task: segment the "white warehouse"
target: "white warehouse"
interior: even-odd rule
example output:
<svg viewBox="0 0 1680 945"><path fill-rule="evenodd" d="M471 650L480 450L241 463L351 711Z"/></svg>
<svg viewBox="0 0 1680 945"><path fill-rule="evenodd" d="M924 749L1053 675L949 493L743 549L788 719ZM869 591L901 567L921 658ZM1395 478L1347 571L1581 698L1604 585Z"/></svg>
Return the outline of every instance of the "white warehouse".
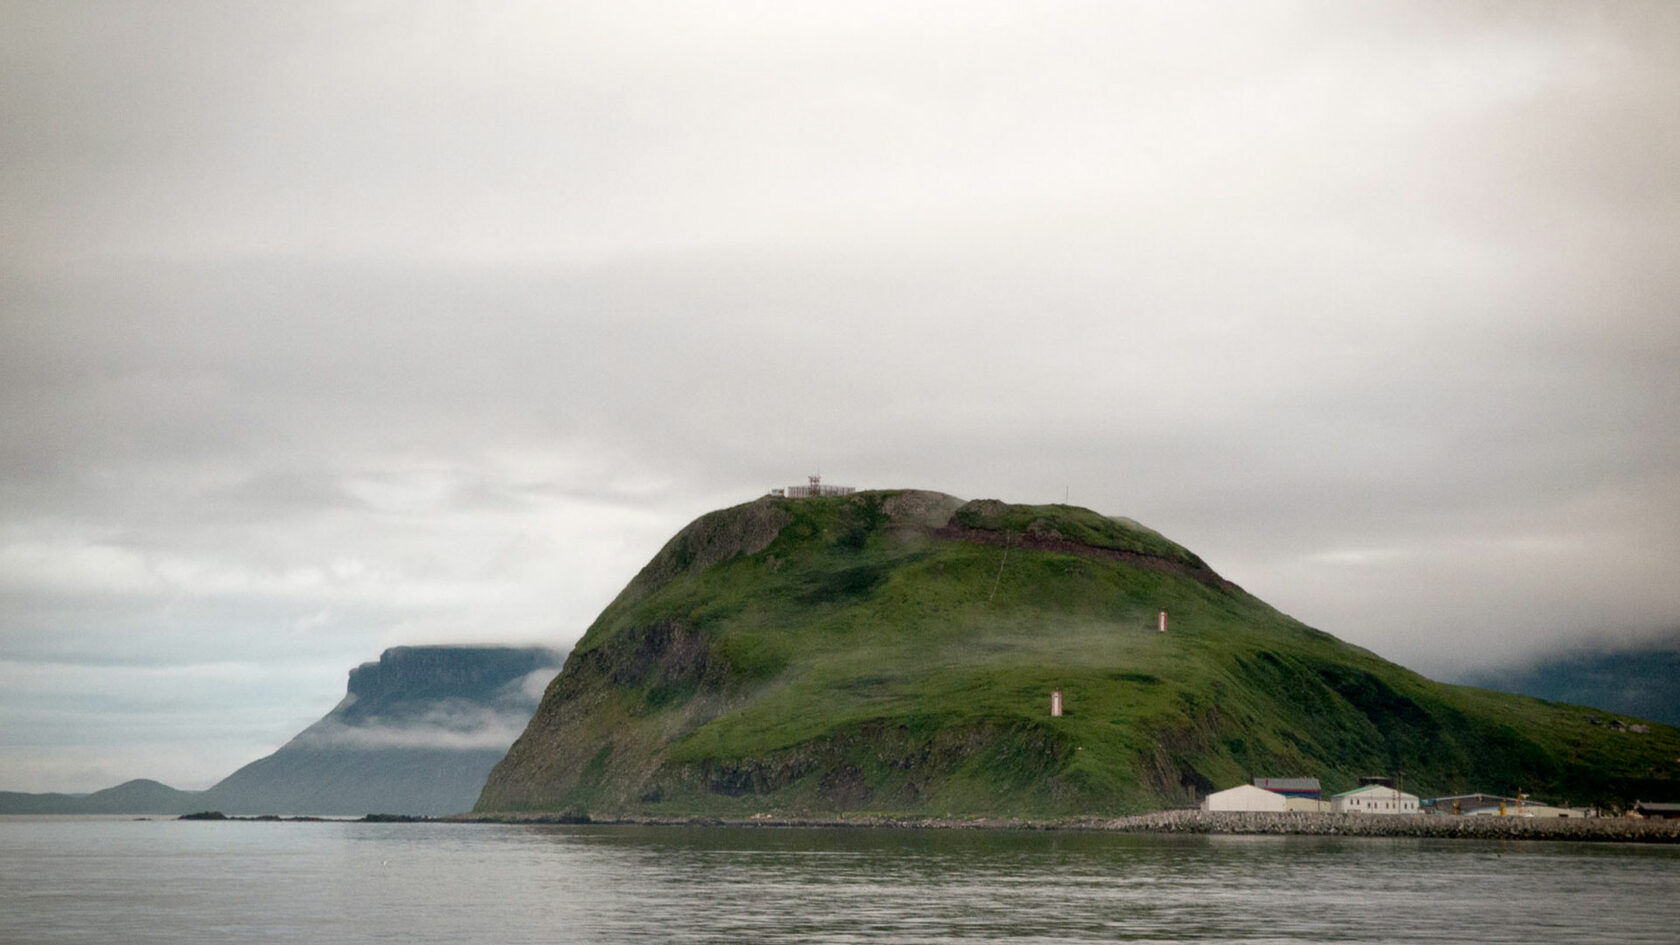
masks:
<svg viewBox="0 0 1680 945"><path fill-rule="evenodd" d="M1213 793L1202 799L1201 810L1212 811L1283 812L1288 810L1288 798L1280 794L1251 785L1246 784Z"/></svg>

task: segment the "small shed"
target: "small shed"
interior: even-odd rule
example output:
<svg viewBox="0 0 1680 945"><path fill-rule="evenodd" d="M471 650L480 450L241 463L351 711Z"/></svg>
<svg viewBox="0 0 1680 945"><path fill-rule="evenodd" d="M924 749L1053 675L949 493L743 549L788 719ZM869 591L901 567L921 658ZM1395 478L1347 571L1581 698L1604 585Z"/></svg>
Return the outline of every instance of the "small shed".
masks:
<svg viewBox="0 0 1680 945"><path fill-rule="evenodd" d="M1201 801L1201 809L1208 811L1235 811L1284 812L1288 809L1286 798L1282 795L1249 785L1238 786L1210 794Z"/></svg>

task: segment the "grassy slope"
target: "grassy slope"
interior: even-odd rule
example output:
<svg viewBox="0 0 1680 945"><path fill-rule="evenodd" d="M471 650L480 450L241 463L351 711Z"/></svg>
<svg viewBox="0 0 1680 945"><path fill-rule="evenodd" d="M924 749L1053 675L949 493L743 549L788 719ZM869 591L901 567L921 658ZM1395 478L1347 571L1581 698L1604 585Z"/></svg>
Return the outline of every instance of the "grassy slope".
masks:
<svg viewBox="0 0 1680 945"><path fill-rule="evenodd" d="M675 539L591 626L529 728L488 783L479 809L571 809L596 813L825 813L839 811L1052 816L1127 812L1190 802L1200 792L1262 776L1318 775L1332 792L1355 785L1358 775L1403 770L1407 788L1428 794L1525 789L1540 796L1582 802L1674 795L1680 733L1661 727L1639 736L1588 725L1587 710L1433 682L1300 624L1214 576L1192 554L1145 528L1072 507L969 503L951 519L971 541L917 526L889 492L838 499L763 500L705 517ZM1148 556L1121 560L1041 541L1060 537L1090 548ZM942 521L955 502L930 508L922 501L923 522ZM1064 692L1065 716L1049 718L1050 690ZM1171 612L1171 633L1154 633L1155 613Z"/></svg>

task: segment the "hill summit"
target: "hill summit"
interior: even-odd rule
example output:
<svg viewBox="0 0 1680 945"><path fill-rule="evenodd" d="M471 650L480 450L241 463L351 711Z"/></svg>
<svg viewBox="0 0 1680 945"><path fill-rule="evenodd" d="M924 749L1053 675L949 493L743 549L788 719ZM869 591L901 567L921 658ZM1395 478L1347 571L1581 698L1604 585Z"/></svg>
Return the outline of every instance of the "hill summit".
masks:
<svg viewBox="0 0 1680 945"><path fill-rule="evenodd" d="M674 536L591 625L478 799L479 811L559 811L601 816L883 813L1046 817L1117 814L1192 803L1200 793L1263 776L1318 776L1329 792L1354 787L1362 774L1399 775L1409 790L1426 794L1529 791L1559 801L1611 803L1676 796L1680 732L1660 725L1632 734L1589 722L1598 711L1434 682L1293 620L1223 578L1191 551L1136 522L1066 505L1016 505L895 489L811 498L768 497L703 516Z"/></svg>

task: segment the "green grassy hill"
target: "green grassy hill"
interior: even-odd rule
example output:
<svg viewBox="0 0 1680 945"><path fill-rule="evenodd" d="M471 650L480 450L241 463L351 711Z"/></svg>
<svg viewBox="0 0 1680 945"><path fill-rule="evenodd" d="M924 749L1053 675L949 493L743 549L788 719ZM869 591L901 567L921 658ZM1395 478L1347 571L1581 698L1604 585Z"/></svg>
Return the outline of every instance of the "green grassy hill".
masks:
<svg viewBox="0 0 1680 945"><path fill-rule="evenodd" d="M1422 795L1525 790L1547 800L1592 803L1680 795L1680 731L1653 724L1648 732L1616 732L1587 721L1602 712L1476 689L1438 684L1293 620L1219 577L1190 551L1135 523L1068 506L1016 506L895 490L816 499L766 498L704 516L677 534L599 617L571 654L525 732L493 772L476 807L482 811L549 810L591 814L825 815L850 812L1055 817L1133 812L1194 802L1198 794L1261 776L1320 776L1328 792L1353 787L1359 775L1402 771L1406 788ZM1064 693L1064 716L1049 716L1051 690ZM1156 614L1169 610L1170 632L1156 633Z"/></svg>

